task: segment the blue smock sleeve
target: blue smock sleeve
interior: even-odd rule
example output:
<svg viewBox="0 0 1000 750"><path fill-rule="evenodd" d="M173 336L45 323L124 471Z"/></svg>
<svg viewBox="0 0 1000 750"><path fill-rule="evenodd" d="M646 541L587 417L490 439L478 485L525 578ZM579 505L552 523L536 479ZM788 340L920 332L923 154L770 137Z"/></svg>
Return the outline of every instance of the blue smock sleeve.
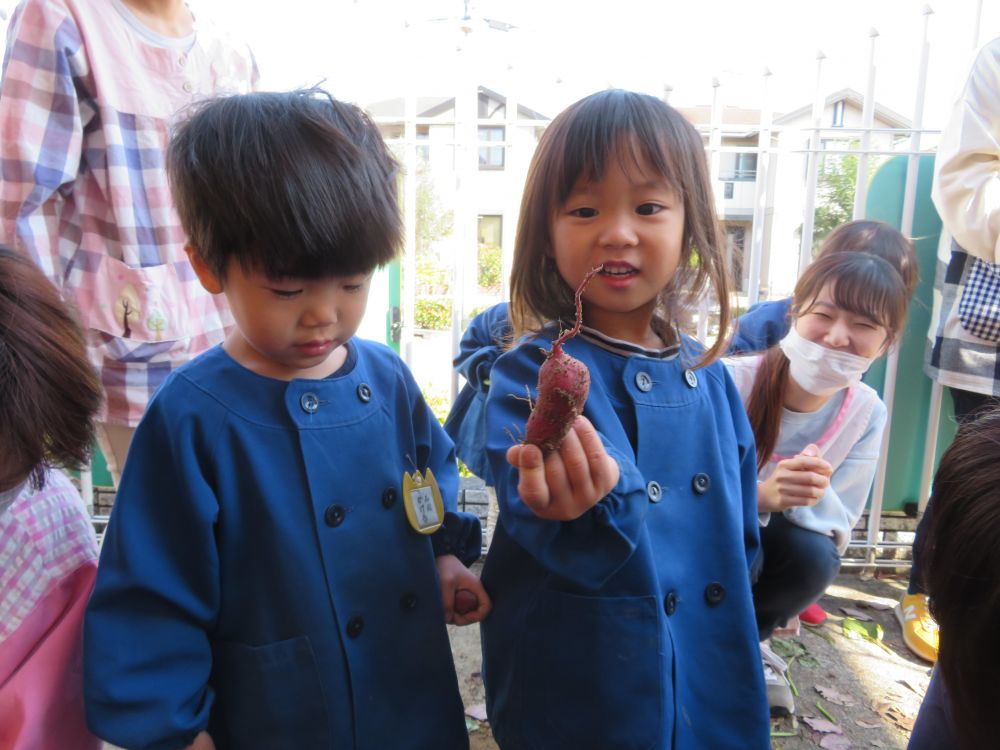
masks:
<svg viewBox="0 0 1000 750"><path fill-rule="evenodd" d="M778 344L789 331L791 323L790 314L791 298L767 301L756 304L736 320L734 333L729 343L727 354L732 355L762 352Z"/></svg>
<svg viewBox="0 0 1000 750"><path fill-rule="evenodd" d="M476 515L458 511L458 470L453 443L442 427L426 402L410 371L402 361L398 360L405 393L409 401L406 408L411 417L414 441L419 454L414 458L417 468L423 473L430 467L436 479L445 509L445 517L441 527L430 536L435 556L453 554L468 566L480 557L482 540L481 523Z"/></svg>
<svg viewBox="0 0 1000 750"><path fill-rule="evenodd" d="M505 461L507 448L519 441L530 412L528 394L534 401L539 367L544 359L538 342L528 341L502 356L494 366L487 404L487 452L496 486L501 522L506 532L550 572L587 589L596 590L627 562L636 549L648 506L645 483L631 455L608 439L603 428L620 428L617 417L607 401L595 397L592 391L584 412L596 427L609 454L619 464L620 480L610 493L584 514L573 521L561 522L539 518L520 498L517 489L519 473ZM583 356L571 340L564 349L574 356Z"/></svg>
<svg viewBox="0 0 1000 750"><path fill-rule="evenodd" d="M207 682L213 665L209 637L220 606L219 562L213 528L219 510L208 469L214 436L226 420L222 413L197 420L167 397L153 398L134 436L102 548L95 588L86 612L84 632L84 690L88 725L99 737L121 747L172 750L186 746L208 723L214 695Z"/></svg>
<svg viewBox="0 0 1000 750"><path fill-rule="evenodd" d="M490 374L495 361L503 352L504 342L509 338L511 330L508 314L508 304L503 302L489 308L472 319L459 344L459 353L452 362L457 372L465 378L472 387L485 394L488 390Z"/></svg>

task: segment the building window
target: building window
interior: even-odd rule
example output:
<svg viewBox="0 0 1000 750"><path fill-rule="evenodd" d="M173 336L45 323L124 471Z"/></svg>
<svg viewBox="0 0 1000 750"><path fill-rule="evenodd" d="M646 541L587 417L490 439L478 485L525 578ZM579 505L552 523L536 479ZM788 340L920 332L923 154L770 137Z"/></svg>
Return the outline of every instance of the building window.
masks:
<svg viewBox="0 0 1000 750"><path fill-rule="evenodd" d="M833 127L844 127L844 122L845 100L840 100L835 102L833 107L832 124Z"/></svg>
<svg viewBox="0 0 1000 750"><path fill-rule="evenodd" d="M757 164L757 153L721 153L720 158L720 170L719 179L723 181L752 181L756 180Z"/></svg>
<svg viewBox="0 0 1000 750"><path fill-rule="evenodd" d="M479 170L504 170L505 156L505 149L504 145L490 146L479 145ZM505 126L479 126L478 131L479 142L503 142L505 138Z"/></svg>
<svg viewBox="0 0 1000 750"><path fill-rule="evenodd" d="M416 129L416 137L417 141L416 150L416 156L426 162L430 160L429 129L429 125L418 125Z"/></svg>
<svg viewBox="0 0 1000 750"><path fill-rule="evenodd" d="M724 198L728 200L734 198L734 184L731 180L724 183Z"/></svg>

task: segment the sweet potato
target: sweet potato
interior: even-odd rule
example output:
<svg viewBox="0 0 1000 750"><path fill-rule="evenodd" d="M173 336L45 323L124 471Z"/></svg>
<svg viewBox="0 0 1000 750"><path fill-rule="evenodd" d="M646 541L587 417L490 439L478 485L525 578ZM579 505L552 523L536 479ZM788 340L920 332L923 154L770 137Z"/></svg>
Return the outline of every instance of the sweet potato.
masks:
<svg viewBox="0 0 1000 750"><path fill-rule="evenodd" d="M582 413L589 391L590 378L589 371L584 363L566 353L561 346L579 332L582 321L582 294L587 284L604 266L598 266L588 272L576 292L576 314L575 325L556 339L539 371L536 398L526 426L526 436L523 443L537 445L545 456L557 449L578 416Z"/></svg>

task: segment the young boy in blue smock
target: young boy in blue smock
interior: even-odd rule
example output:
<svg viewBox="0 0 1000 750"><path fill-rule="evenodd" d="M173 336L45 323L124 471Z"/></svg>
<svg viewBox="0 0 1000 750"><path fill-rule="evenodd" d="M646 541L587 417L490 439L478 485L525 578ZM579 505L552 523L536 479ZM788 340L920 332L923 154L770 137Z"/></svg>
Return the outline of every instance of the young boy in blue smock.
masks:
<svg viewBox="0 0 1000 750"><path fill-rule="evenodd" d="M483 619L491 604L477 578L465 566L478 557L482 537L476 517L456 513L457 471L452 444L428 408L406 366L387 347L353 337L362 318L373 271L395 257L402 231L395 190L397 168L375 126L357 109L315 90L229 97L204 104L180 127L167 153L171 187L185 230L197 283L227 297L236 325L225 342L170 375L153 399L135 435L108 529L85 628L85 690L89 725L101 737L123 748L276 750L314 748L467 748L468 742L445 623L465 624ZM141 315L167 314L174 301L164 299L162 310L138 310Z"/></svg>

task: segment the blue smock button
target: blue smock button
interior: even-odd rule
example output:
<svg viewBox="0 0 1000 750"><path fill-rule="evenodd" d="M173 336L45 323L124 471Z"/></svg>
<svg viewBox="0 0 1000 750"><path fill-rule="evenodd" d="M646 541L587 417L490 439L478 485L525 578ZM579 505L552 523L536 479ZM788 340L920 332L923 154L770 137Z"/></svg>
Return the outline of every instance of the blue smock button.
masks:
<svg viewBox="0 0 1000 750"><path fill-rule="evenodd" d="M353 616L349 620L346 627L346 632L349 638L355 638L359 636L363 630L364 626L364 621L362 617L358 616Z"/></svg>
<svg viewBox="0 0 1000 750"><path fill-rule="evenodd" d="M345 510L342 506L336 505L331 505L326 510L324 514L324 519L327 525L331 527L337 527L343 522L346 514Z"/></svg>
<svg viewBox="0 0 1000 750"><path fill-rule="evenodd" d="M697 473L692 480L692 487L694 492L699 495L706 493L711 488L711 480L708 474L702 473Z"/></svg>
<svg viewBox="0 0 1000 750"><path fill-rule="evenodd" d="M673 615L676 609L678 601L677 595L675 591L669 591L665 596L663 605L665 614L669 616Z"/></svg>
<svg viewBox="0 0 1000 750"><path fill-rule="evenodd" d="M382 494L381 501L384 508L388 509L392 507L396 500L396 491L394 487L390 487L385 489Z"/></svg>
<svg viewBox="0 0 1000 750"><path fill-rule="evenodd" d="M722 602L725 597L725 590L721 583L714 582L707 585L704 594L706 602L711 606L715 606Z"/></svg>
<svg viewBox="0 0 1000 750"><path fill-rule="evenodd" d="M698 378L695 372L689 368L684 371L684 377L685 381L690 388L696 388L698 385Z"/></svg>
<svg viewBox="0 0 1000 750"><path fill-rule="evenodd" d="M662 487L654 480L649 482L648 482L646 487L647 495L650 501L656 503L660 501L662 497Z"/></svg>
<svg viewBox="0 0 1000 750"><path fill-rule="evenodd" d="M635 383L639 390L643 392L649 392L653 386L653 382L650 376L645 372L638 372L635 377Z"/></svg>
<svg viewBox="0 0 1000 750"><path fill-rule="evenodd" d="M371 388L367 384L363 383L357 387L357 394L360 400L365 403L369 402L371 400L372 394Z"/></svg>
<svg viewBox="0 0 1000 750"><path fill-rule="evenodd" d="M410 611L415 609L417 605L418 599L417 595L411 592L407 592L401 597L400 604L401 608L405 611Z"/></svg>
<svg viewBox="0 0 1000 750"><path fill-rule="evenodd" d="M311 414L315 413L319 409L320 401L317 395L311 392L306 392L300 398L300 406L306 413Z"/></svg>

